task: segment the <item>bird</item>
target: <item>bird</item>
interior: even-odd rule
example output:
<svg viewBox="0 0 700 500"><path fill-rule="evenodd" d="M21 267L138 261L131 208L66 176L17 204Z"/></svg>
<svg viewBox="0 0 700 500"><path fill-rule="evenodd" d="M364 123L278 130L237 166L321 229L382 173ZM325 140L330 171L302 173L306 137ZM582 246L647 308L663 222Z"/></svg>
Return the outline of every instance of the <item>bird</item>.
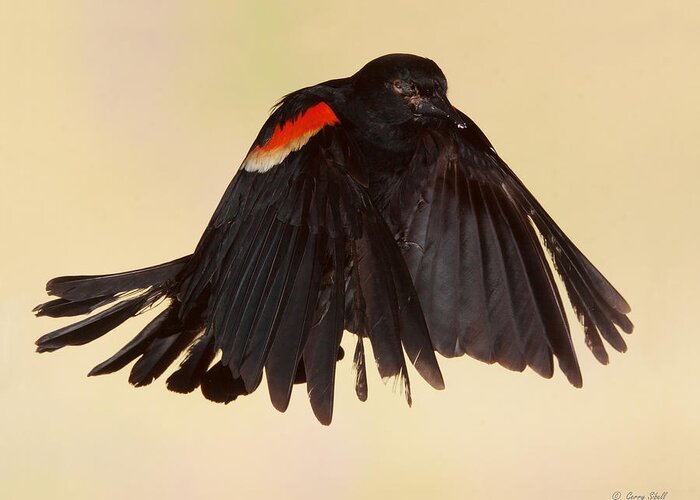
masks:
<svg viewBox="0 0 700 500"><path fill-rule="evenodd" d="M582 387L582 377L563 300L555 278L558 274L583 330L586 345L601 364L610 361L603 341L622 353L627 346L620 332L632 333L629 304L566 235L498 154L480 127L448 101L446 76L433 60L410 54L387 54L369 62L351 76L306 87L286 95L272 109L191 254L163 264L115 274L66 276L50 279L45 288L55 298L33 309L39 317L88 316L36 340L38 353L93 342L132 317L154 308L162 309L129 343L89 372L89 377L115 372L131 364L129 383L145 387L176 365L166 381L167 389L186 394L199 388L207 399L225 404L255 391L265 379L272 405L283 413L288 407L294 384L304 384L314 416L325 426L332 422L336 366L345 354L340 342L345 330L356 337L353 358L355 393L364 402L368 395L365 343L370 345L379 374L384 381L392 379L412 404L408 364L435 390L446 386L435 353L448 358L464 355L520 372L529 367L545 379L554 376L554 358L572 386Z"/></svg>

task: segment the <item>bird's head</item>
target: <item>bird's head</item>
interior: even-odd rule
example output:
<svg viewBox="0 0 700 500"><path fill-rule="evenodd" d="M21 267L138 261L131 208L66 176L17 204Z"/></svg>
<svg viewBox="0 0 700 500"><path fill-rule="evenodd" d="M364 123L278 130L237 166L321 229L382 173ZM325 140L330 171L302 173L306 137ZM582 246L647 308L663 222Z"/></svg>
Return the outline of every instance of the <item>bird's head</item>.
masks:
<svg viewBox="0 0 700 500"><path fill-rule="evenodd" d="M368 118L371 122L389 125L399 125L407 123L430 123L436 121L446 121L459 128L465 128L465 122L449 102L446 95L447 83L445 76L436 63L429 59L409 54L389 54L370 61L350 79L354 96L361 100L362 108L369 114Z"/></svg>

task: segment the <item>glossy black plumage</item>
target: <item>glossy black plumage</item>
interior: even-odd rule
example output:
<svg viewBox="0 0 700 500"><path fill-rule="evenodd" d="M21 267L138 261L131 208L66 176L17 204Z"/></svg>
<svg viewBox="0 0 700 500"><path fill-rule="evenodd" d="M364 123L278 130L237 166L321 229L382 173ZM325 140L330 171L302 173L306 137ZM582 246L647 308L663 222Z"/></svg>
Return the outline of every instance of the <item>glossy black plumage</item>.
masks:
<svg viewBox="0 0 700 500"><path fill-rule="evenodd" d="M175 392L188 393L200 387L206 398L225 403L256 390L265 376L272 403L281 412L288 407L293 384L305 383L314 414L325 425L332 420L335 373L344 328L358 335L353 361L356 370L355 391L362 401L368 396L364 339L369 341L381 377L398 377L410 404L410 386L404 352L425 380L438 389L444 386L433 350L449 357L465 354L518 371L528 366L544 377L552 377L554 356L572 384L580 387L582 379L561 298L537 232L541 235L584 328L587 343L599 361L608 362L601 337L621 352L626 348L617 328L631 333L627 303L569 240L496 153L486 137L471 120L448 103L445 77L432 60L396 53L372 61L353 76L302 89L285 97L263 126L239 172L233 178L193 254L159 266L113 275L56 278L46 288L58 298L35 308L38 315L67 316L86 314L117 301L114 305L86 319L46 335L36 341L40 352L93 341L124 321L164 300L168 306L126 346L90 372L90 376L111 373L135 361L128 381L137 386L149 384L182 359L165 384Z"/></svg>

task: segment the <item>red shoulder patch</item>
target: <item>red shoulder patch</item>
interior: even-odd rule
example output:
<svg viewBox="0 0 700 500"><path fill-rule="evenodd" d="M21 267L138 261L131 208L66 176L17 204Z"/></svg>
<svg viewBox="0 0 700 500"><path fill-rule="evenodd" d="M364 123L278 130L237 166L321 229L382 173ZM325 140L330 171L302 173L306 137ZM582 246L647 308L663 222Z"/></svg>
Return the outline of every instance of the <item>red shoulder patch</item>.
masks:
<svg viewBox="0 0 700 500"><path fill-rule="evenodd" d="M320 131L323 127L335 125L339 120L331 108L325 102L321 102L300 113L297 117L282 124L277 124L273 133L269 140L261 146L257 146L247 155L241 167L248 171L265 172L282 162L291 152L301 149L311 137Z"/></svg>

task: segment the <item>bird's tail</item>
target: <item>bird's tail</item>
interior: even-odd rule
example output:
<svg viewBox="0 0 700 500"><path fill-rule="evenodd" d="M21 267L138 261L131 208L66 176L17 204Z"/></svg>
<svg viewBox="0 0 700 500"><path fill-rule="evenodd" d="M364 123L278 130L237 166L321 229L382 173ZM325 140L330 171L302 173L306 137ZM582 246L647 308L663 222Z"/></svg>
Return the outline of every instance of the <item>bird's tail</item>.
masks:
<svg viewBox="0 0 700 500"><path fill-rule="evenodd" d="M128 319L140 313L173 291L179 276L191 256L187 256L170 262L142 269L114 274L87 276L69 276L54 278L48 282L46 287L48 294L59 297L37 306L34 310L37 316L66 317L87 314L108 304L117 303L95 315L54 331L43 336L36 341L37 352L50 352L69 345L81 345L92 341L104 335Z"/></svg>

